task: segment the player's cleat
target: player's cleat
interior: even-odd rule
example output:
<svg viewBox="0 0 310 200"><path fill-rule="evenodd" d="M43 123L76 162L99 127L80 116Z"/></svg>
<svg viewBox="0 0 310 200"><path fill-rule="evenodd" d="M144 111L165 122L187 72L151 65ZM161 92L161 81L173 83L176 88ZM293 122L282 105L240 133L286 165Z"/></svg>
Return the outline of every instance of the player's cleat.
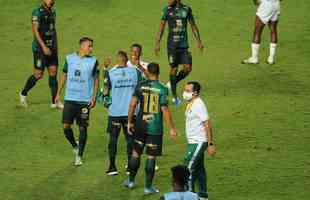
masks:
<svg viewBox="0 0 310 200"><path fill-rule="evenodd" d="M82 163L82 158L80 156L76 156L74 165L76 166L80 166L84 163Z"/></svg>
<svg viewBox="0 0 310 200"><path fill-rule="evenodd" d="M78 156L78 150L79 152L78 147L74 147L76 148L73 148L73 152L76 157Z"/></svg>
<svg viewBox="0 0 310 200"><path fill-rule="evenodd" d="M171 91L171 85L170 81L166 83L166 87Z"/></svg>
<svg viewBox="0 0 310 200"><path fill-rule="evenodd" d="M123 183L123 186L127 188L132 189L136 186L135 182L133 182L128 179Z"/></svg>
<svg viewBox="0 0 310 200"><path fill-rule="evenodd" d="M268 57L267 62L267 64L271 65L275 64L275 62L273 58L272 57Z"/></svg>
<svg viewBox="0 0 310 200"><path fill-rule="evenodd" d="M173 97L172 99L172 103L177 106L181 104L182 104L182 103L181 99L177 97Z"/></svg>
<svg viewBox="0 0 310 200"><path fill-rule="evenodd" d="M110 166L108 170L106 172L107 175L112 176L118 175L118 172L116 167Z"/></svg>
<svg viewBox="0 0 310 200"><path fill-rule="evenodd" d="M159 193L159 190L152 186L148 188L144 188L144 194L147 195L158 193Z"/></svg>
<svg viewBox="0 0 310 200"><path fill-rule="evenodd" d="M253 57L251 57L242 61L242 64L258 64L258 59Z"/></svg>
<svg viewBox="0 0 310 200"><path fill-rule="evenodd" d="M27 96L25 96L20 93L19 94L20 98L20 102L21 106L26 107L28 107L27 98Z"/></svg>
<svg viewBox="0 0 310 200"><path fill-rule="evenodd" d="M63 109L64 108L64 104L63 106L62 102L58 101L60 102L58 102L54 104L52 102L51 107L51 108L55 109L53 108L58 109Z"/></svg>

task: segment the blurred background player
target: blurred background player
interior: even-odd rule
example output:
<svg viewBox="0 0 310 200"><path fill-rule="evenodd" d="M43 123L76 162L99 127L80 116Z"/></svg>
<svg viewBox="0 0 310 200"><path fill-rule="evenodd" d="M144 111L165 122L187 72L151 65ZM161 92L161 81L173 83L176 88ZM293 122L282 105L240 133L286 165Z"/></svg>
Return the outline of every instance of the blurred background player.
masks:
<svg viewBox="0 0 310 200"><path fill-rule="evenodd" d="M99 75L98 62L95 56L91 56L93 49L93 40L87 37L84 37L79 40L80 47L79 51L66 56L63 72L59 82L59 86L55 100L57 102L59 101L62 89L66 81L65 102L63 112L63 123L65 136L74 149L75 155L75 165L78 166L82 165L82 158L87 139L87 128L89 125L89 121L90 109L96 106L96 95L99 84ZM73 131L71 127L74 121L75 120L79 127L79 132L80 132L78 144L76 142Z"/></svg>
<svg viewBox="0 0 310 200"><path fill-rule="evenodd" d="M261 36L264 28L266 24L268 24L270 31L271 36L271 40L269 50L269 56L267 60L267 63L271 65L275 63L275 59L277 43L278 41L277 28L280 12L280 0L254 0L255 5L258 5L255 22L255 26L253 38L251 47L252 51L252 53L251 57L242 61L243 64L258 64L259 62L259 51L261 40Z"/></svg>
<svg viewBox="0 0 310 200"><path fill-rule="evenodd" d="M108 90L107 95L111 95L111 104L108 109L109 109L109 120L108 124L109 142L108 146L109 158L110 162L108 170L106 171L107 175L117 175L118 173L115 160L116 160L118 138L122 128L126 139L127 145L127 150L128 160L129 162L132 152L133 139L132 136L128 134L127 130L128 118L128 110L131 99L136 87L141 80L142 76L139 70L135 68L127 66L128 58L126 52L120 50L117 54L117 65L110 70L107 75L108 84Z"/></svg>
<svg viewBox="0 0 310 200"><path fill-rule="evenodd" d="M28 93L35 85L38 80L42 79L45 67L48 69L49 79L49 85L51 92L52 99L51 108L63 108L63 105L60 101L56 103L55 98L57 91L57 71L58 63L57 42L57 38L55 25L56 19L56 13L54 8L55 0L42 0L42 4L37 8L33 10L32 15L32 30L34 37L32 44L32 48L34 61L34 71L32 75L28 78L24 87L20 93L20 102L22 106L27 107L27 97Z"/></svg>
<svg viewBox="0 0 310 200"><path fill-rule="evenodd" d="M134 140L133 150L129 165L129 179L125 181L124 186L128 188L135 188L135 178L140 166L140 160L145 147L146 149L147 158L145 162L145 185L144 194L151 194L159 192L159 190L152 186L153 178L155 173L156 157L162 155L163 133L163 116L170 129L170 135L173 139L176 137L177 133L173 123L171 114L168 108L168 90L164 85L159 82L159 65L155 63L150 63L147 68L149 74L149 78L138 85L132 97L129 109L128 118L128 133L133 134ZM134 123L134 116L136 108L139 104L139 110Z"/></svg>
<svg viewBox="0 0 310 200"><path fill-rule="evenodd" d="M187 166L182 165L178 165L171 168L172 178L172 185L173 191L165 194L159 199L162 200L199 200L199 196L196 194L192 192L188 191L188 182L190 175L190 173L187 167Z"/></svg>
<svg viewBox="0 0 310 200"><path fill-rule="evenodd" d="M136 44L132 44L130 48L130 58L127 63L128 66L130 67L134 67L138 69L143 75L144 78L147 78L148 74L147 73L147 67L148 63L143 61L141 58L142 54L142 45L135 43Z"/></svg>
<svg viewBox="0 0 310 200"><path fill-rule="evenodd" d="M188 50L189 46L188 41L187 25L190 24L195 38L197 40L197 44L198 48L202 51L204 47L202 42L200 36L199 30L196 24L192 13L192 9L188 6L181 3L181 0L168 0L168 5L163 9L163 13L160 24L160 29L156 37L155 50L156 55L158 55L160 51L160 42L164 32L167 21L169 29L167 44L168 59L171 68L170 71L170 81L166 86L171 89L173 98L172 97L172 101L175 105L179 105L181 102L177 95L177 83L182 80L189 75L192 69L192 58L191 54ZM183 63L183 69L178 72L178 66Z"/></svg>
<svg viewBox="0 0 310 200"><path fill-rule="evenodd" d="M204 153L206 149L209 155L213 156L216 152L215 147L213 140L213 134L212 127L209 115L206 106L203 101L199 96L201 87L199 83L194 81L195 82L188 82L185 87L183 94L183 98L187 103L185 114L186 118L186 138L188 143L186 152L185 157L185 163L188 167L191 174L189 180L189 187L190 191L195 192L195 183L198 182L199 190L198 194L201 200L208 198L207 187L207 175L206 170L204 166Z"/></svg>

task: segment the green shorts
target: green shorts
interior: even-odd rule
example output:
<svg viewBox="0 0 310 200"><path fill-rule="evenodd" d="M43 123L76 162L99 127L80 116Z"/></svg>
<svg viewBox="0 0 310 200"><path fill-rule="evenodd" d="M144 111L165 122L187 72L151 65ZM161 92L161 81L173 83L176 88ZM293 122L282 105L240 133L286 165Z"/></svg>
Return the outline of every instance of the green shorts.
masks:
<svg viewBox="0 0 310 200"><path fill-rule="evenodd" d="M56 51L52 51L52 55L50 56L44 55L43 52L39 51L33 51L34 68L40 70L44 71L44 69L49 67L52 66L58 66L58 55Z"/></svg>
<svg viewBox="0 0 310 200"><path fill-rule="evenodd" d="M147 155L154 156L161 156L162 154L162 150L163 136L162 134L158 135L142 134L138 134L140 135L134 135L134 143L133 148L139 155L143 154L144 148L146 147L145 151Z"/></svg>

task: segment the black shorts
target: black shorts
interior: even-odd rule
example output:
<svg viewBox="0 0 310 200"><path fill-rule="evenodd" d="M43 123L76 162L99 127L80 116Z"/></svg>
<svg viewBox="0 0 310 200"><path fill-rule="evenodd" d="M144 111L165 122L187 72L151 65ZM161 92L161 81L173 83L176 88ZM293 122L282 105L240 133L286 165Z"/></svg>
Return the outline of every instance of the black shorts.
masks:
<svg viewBox="0 0 310 200"><path fill-rule="evenodd" d="M44 71L44 69L49 67L52 66L58 66L58 55L56 51L52 51L52 55L50 56L44 55L43 52L37 51L33 51L34 68L40 70Z"/></svg>
<svg viewBox="0 0 310 200"><path fill-rule="evenodd" d="M178 67L178 65L183 64L187 64L192 65L192 56L190 52L186 48L184 49L169 49L168 47L168 59L169 63L172 68Z"/></svg>
<svg viewBox="0 0 310 200"><path fill-rule="evenodd" d="M89 120L90 110L87 104L79 104L75 102L69 101L65 101L64 105L63 114L63 123L73 124L74 120L79 126L83 126L85 127L89 126Z"/></svg>
<svg viewBox="0 0 310 200"><path fill-rule="evenodd" d="M113 117L109 116L108 119L107 133L112 134L117 134L117 136L120 132L122 128L123 130L123 131L126 135L127 133L128 118L126 117Z"/></svg>
<svg viewBox="0 0 310 200"><path fill-rule="evenodd" d="M162 151L163 135L154 135L146 134L136 135L135 133L134 139L134 143L133 148L139 155L143 154L144 148L145 146L146 148L146 154L152 156L160 156L162 155Z"/></svg>

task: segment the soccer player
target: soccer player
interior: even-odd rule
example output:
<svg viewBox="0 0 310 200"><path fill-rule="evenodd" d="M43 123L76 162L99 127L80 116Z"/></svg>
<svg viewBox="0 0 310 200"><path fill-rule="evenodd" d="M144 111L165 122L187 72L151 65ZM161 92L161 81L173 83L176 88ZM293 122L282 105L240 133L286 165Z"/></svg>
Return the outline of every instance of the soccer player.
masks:
<svg viewBox="0 0 310 200"><path fill-rule="evenodd" d="M171 114L169 110L167 98L168 94L168 89L159 82L159 65L155 63L150 63L147 67L149 74L148 80L143 81L137 86L130 103L128 118L128 132L134 136L134 142L132 155L129 164L129 170L130 172L128 180L124 181L124 186L128 188L135 188L135 178L140 166L140 161L144 148L146 149L147 158L145 162L145 185L144 194L150 194L160 192L156 188L152 186L153 178L155 173L156 157L162 155L163 127L163 117L164 117L170 129L170 136L174 139L177 134L175 127L173 123ZM134 123L134 115L136 108L139 104L139 110Z"/></svg>
<svg viewBox="0 0 310 200"><path fill-rule="evenodd" d="M176 166L171 168L172 176L172 182L173 192L171 192L164 194L165 195L159 199L162 200L199 200L199 199L198 195L189 191L188 190L188 182L190 174L189 170L188 170L187 166L182 165L178 165Z"/></svg>
<svg viewBox="0 0 310 200"><path fill-rule="evenodd" d="M112 94L112 103L109 107L109 120L108 124L109 130L108 129L109 137L109 142L108 146L109 158L110 162L109 167L107 171L107 175L117 175L118 173L115 161L116 159L118 138L122 128L126 139L127 144L127 148L128 162L131 156L132 150L133 140L132 136L128 134L127 130L128 118L128 111L131 98L134 92L136 87L141 80L142 76L139 70L135 68L127 66L128 58L126 52L120 50L117 54L117 65L110 70L109 69L107 80L108 78L108 95Z"/></svg>
<svg viewBox="0 0 310 200"><path fill-rule="evenodd" d="M56 13L54 8L55 0L42 0L42 4L37 8L33 10L32 15L32 30L34 37L32 44L32 48L34 61L34 71L32 75L28 78L24 87L20 93L20 102L22 106L27 107L27 97L28 93L35 85L38 80L42 79L45 67L48 69L49 79L49 86L51 91L52 101L51 108L63 108L63 105L60 101L56 103L55 98L57 91L57 69L58 65L57 42L57 38L55 25L56 19Z"/></svg>
<svg viewBox="0 0 310 200"><path fill-rule="evenodd" d="M141 60L142 52L142 45L135 43L131 45L130 50L130 58L128 62L127 61L127 66L131 67L135 67L136 68L142 73L144 78L147 78L148 75L147 68L148 63Z"/></svg>
<svg viewBox="0 0 310 200"><path fill-rule="evenodd" d="M199 190L198 194L201 199L208 199L207 186L207 175L206 170L204 166L204 153L207 149L208 154L212 156L216 153L215 145L213 141L213 134L211 122L206 106L203 101L199 96L201 87L199 83L194 81L195 82L188 82L185 87L183 94L183 97L187 104L185 115L186 117L186 136L188 144L187 150L185 155L185 163L188 167L190 171L191 175L189 179L189 187L190 191L195 192L195 188L194 187L197 180L199 186Z"/></svg>
<svg viewBox="0 0 310 200"><path fill-rule="evenodd" d="M80 47L79 51L66 56L65 62L62 74L59 82L59 86L55 100L57 103L60 99L61 92L66 81L65 102L63 112L63 124L65 136L74 149L75 155L75 165L78 166L82 165L82 158L87 139L87 128L89 125L89 121L90 109L94 108L96 104L96 95L99 84L99 71L97 58L91 55L93 48L93 39L86 37L84 37L79 40ZM78 144L76 142L73 131L71 127L74 121L75 120L79 127L79 132L80 132Z"/></svg>
<svg viewBox="0 0 310 200"><path fill-rule="evenodd" d="M254 33L251 47L252 51L252 53L251 57L242 61L243 64L258 64L259 62L259 51L261 40L261 36L264 28L266 24L268 24L270 31L271 35L271 41L269 51L269 56L267 60L267 63L271 65L275 63L276 48L277 46L278 38L277 29L280 12L280 1L282 0L254 0L254 3L259 6L258 7L256 14L255 25Z"/></svg>
<svg viewBox="0 0 310 200"><path fill-rule="evenodd" d="M196 24L192 13L192 9L188 6L181 3L181 0L168 0L168 5L163 9L163 13L160 24L160 29L156 37L155 52L157 56L160 51L160 42L164 32L167 21L168 23L169 31L167 43L168 58L171 69L170 70L170 81L167 85L171 90L173 96L172 101L175 105L179 105L181 102L177 95L177 83L184 79L184 78L188 76L192 69L192 58L191 54L188 50L189 46L188 41L187 25L190 24L195 38L197 40L197 44L198 48L202 51L204 47L200 35L199 30ZM183 65L183 69L178 72L178 67L181 63Z"/></svg>

